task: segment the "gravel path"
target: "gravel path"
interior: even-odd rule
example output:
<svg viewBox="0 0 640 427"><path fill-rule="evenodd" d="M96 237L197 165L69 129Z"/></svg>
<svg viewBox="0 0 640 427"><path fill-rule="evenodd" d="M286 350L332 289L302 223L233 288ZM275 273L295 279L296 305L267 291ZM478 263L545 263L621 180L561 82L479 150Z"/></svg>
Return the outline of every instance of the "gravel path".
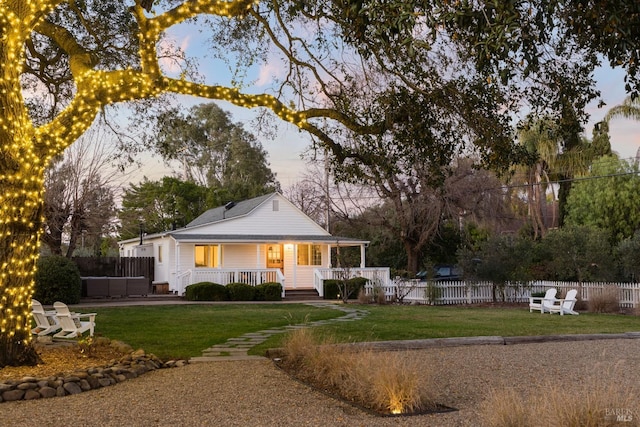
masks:
<svg viewBox="0 0 640 427"><path fill-rule="evenodd" d="M417 358L423 366L419 374L431 373L437 402L459 409L452 413L402 417L377 417L317 392L291 379L267 360L227 361L196 363L180 368L160 370L117 385L72 396L32 401L7 402L0 405L0 425L21 426L134 426L375 426L479 426L478 414L489 390L511 387L528 394L543 392L549 383L562 384L580 391L593 381L634 388L634 407L630 408L636 419L640 416L640 339L615 340L456 347L409 351L406 357Z"/></svg>

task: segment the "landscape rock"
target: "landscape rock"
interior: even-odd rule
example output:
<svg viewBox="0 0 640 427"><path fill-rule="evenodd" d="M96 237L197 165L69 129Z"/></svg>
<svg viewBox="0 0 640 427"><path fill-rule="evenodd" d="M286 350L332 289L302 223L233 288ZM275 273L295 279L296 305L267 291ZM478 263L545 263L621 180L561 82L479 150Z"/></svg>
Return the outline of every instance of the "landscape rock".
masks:
<svg viewBox="0 0 640 427"><path fill-rule="evenodd" d="M30 389L26 391L24 396L23 397L24 400L31 400L40 399L41 397L40 393L38 391L31 389Z"/></svg>
<svg viewBox="0 0 640 427"><path fill-rule="evenodd" d="M64 390L69 394L78 394L82 392L83 391L79 384L75 382L66 382L63 386Z"/></svg>
<svg viewBox="0 0 640 427"><path fill-rule="evenodd" d="M30 400L42 398L61 397L113 385L139 376L154 370L184 366L190 362L186 360L174 360L166 363L152 354L147 354L142 350L133 351L130 347L125 344L116 342L118 348L128 348L128 354L117 360L113 360L107 367L94 367L66 374L58 374L47 378L24 377L19 380L7 380L0 383L0 403L21 400Z"/></svg>
<svg viewBox="0 0 640 427"><path fill-rule="evenodd" d="M21 400L26 392L24 390L14 389L16 390L12 390L6 391L2 393L2 397L4 401L12 401Z"/></svg>
<svg viewBox="0 0 640 427"><path fill-rule="evenodd" d="M56 396L56 389L51 387L46 386L39 388L39 391L40 395L44 398L48 398Z"/></svg>

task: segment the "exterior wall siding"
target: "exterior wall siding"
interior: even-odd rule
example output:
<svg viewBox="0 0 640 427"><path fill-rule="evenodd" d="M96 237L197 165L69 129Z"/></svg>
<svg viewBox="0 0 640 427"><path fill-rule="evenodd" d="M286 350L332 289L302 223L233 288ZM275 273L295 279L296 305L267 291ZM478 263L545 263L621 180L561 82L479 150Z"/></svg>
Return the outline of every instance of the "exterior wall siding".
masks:
<svg viewBox="0 0 640 427"><path fill-rule="evenodd" d="M182 271L195 268L194 248L194 244L179 244L177 265L176 267L178 271ZM223 254L223 260L224 258L224 252Z"/></svg>
<svg viewBox="0 0 640 427"><path fill-rule="evenodd" d="M223 263L221 268L259 268L256 266L257 254L257 244L228 244L223 246ZM261 268L264 268L265 263L263 261Z"/></svg>
<svg viewBox="0 0 640 427"><path fill-rule="evenodd" d="M193 228L193 233L209 234L272 235L286 235L290 234L305 235L329 235L329 233L305 215L283 197L277 196L279 207L278 211L273 211L272 202L275 198L270 200L258 207L250 215L242 217L238 217L212 224Z"/></svg>

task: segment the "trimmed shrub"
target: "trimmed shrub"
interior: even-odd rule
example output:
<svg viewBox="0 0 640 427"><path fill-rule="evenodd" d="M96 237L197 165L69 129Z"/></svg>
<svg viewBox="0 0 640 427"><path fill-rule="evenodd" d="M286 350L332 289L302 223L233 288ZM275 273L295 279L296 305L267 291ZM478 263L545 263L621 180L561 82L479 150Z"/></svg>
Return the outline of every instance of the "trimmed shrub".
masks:
<svg viewBox="0 0 640 427"><path fill-rule="evenodd" d="M228 290L229 296L231 301L254 301L256 292L255 288L251 285L244 283L230 283L226 286Z"/></svg>
<svg viewBox="0 0 640 427"><path fill-rule="evenodd" d="M344 282L343 280L333 279L328 279L323 281L324 293L324 299L337 299L342 298L341 288ZM355 277L350 279L346 280L347 292L349 296L349 299L357 299L359 294L360 289L364 288L369 279L361 277Z"/></svg>
<svg viewBox="0 0 640 427"><path fill-rule="evenodd" d="M262 284L255 286L255 300L260 301L282 301L282 284L275 282L267 282Z"/></svg>
<svg viewBox="0 0 640 427"><path fill-rule="evenodd" d="M187 286L185 292L185 299L191 301L228 301L230 298L228 289L222 285L210 282L201 282Z"/></svg>
<svg viewBox="0 0 640 427"><path fill-rule="evenodd" d="M80 302L81 292L81 279L79 271L75 263L66 257L58 256L49 256L45 257L40 257L37 263L37 270L35 274L35 285L34 298L43 304L53 304L56 300L67 304L76 304Z"/></svg>

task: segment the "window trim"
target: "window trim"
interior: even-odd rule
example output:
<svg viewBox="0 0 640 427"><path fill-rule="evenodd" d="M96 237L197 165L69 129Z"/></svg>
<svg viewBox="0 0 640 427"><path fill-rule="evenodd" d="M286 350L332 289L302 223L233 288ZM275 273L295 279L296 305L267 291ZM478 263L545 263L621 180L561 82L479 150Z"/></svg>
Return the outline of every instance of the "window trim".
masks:
<svg viewBox="0 0 640 427"><path fill-rule="evenodd" d="M194 268L219 268L219 258L218 251L222 249L216 244L195 244L193 251ZM199 266L197 256L198 248L204 248L204 264Z"/></svg>
<svg viewBox="0 0 640 427"><path fill-rule="evenodd" d="M322 251L322 245L318 244L297 244L297 248L296 265L301 266L311 266L316 267L322 265L322 260L323 256ZM301 255L305 257L306 263L301 263Z"/></svg>

